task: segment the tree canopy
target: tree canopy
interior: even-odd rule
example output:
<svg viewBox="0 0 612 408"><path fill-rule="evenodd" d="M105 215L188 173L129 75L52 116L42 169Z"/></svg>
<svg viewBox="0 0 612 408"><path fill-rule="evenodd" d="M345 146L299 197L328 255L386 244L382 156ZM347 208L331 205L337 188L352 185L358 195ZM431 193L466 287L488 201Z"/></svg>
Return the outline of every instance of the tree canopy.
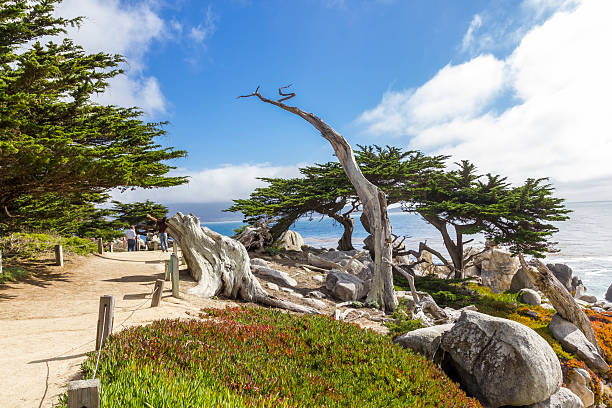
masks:
<svg viewBox="0 0 612 408"><path fill-rule="evenodd" d="M328 216L341 224L345 230L339 241L338 250L353 250L352 241L354 222L351 214L359 209L362 204L339 162L329 162L324 164L317 164L299 169L303 177L290 179L276 178L260 178L269 184L255 190L248 199L234 199L234 205L225 211L242 212L245 220L249 225L261 221L274 223L271 229L273 239L276 239L294 223L299 217L316 213ZM427 156L415 151L407 151L391 146L359 146L354 155L364 176L386 193L388 202L394 203L400 200L405 189L415 185L430 172L443 166L444 156Z"/></svg>
<svg viewBox="0 0 612 408"><path fill-rule="evenodd" d="M125 229L134 224L138 234L144 234L155 231L155 222L147 218L147 213L157 219L161 219L167 215L168 208L161 204L146 200L145 202L123 203L116 201L112 201L113 207L111 211L115 218L112 225L118 230Z"/></svg>
<svg viewBox="0 0 612 408"><path fill-rule="evenodd" d="M464 236L481 233L498 244L508 245L514 253L522 252L543 258L544 253L555 251L554 244L550 239L553 233L559 229L550 222L567 220L569 211L563 207L563 199L552 197L553 189L546 179L528 179L522 186L512 187L505 177L490 174L482 175L477 174L476 166L465 160L457 164L457 169L441 171L429 174L416 188L406 189L403 196L403 210L418 213L441 233L445 247L449 253L450 261L441 254L423 243L422 247L436 255L440 260L460 277L474 254L465 254L464 246L473 240L464 240ZM448 229L454 230L454 239Z"/></svg>
<svg viewBox="0 0 612 408"><path fill-rule="evenodd" d="M120 66L124 61L123 56L101 53L89 54L69 39L58 40L57 35L64 35L68 26L79 24L80 18L69 20L53 16L54 9L59 0L0 0L0 201L1 217L10 217L20 200L29 200L31 206L43 197L45 201L67 196L84 198L91 194L100 194L112 188L126 189L138 187L147 188L172 186L186 182L185 177L169 177L165 174L173 168L165 161L186 156L186 152L157 144L155 140L164 135L163 123L148 123L143 120L143 114L138 108L130 107L105 106L95 103L94 97L108 88L108 80L123 73ZM51 40L44 45L40 42L50 36Z"/></svg>

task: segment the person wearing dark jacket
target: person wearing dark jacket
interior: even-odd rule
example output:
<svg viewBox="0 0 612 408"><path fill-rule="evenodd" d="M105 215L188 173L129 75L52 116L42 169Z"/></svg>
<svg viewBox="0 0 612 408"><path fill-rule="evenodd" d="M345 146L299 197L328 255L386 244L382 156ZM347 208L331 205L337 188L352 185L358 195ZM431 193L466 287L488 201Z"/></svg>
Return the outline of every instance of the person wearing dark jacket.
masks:
<svg viewBox="0 0 612 408"><path fill-rule="evenodd" d="M168 252L168 248L167 233L166 231L168 226L166 217L164 217L160 220L154 217L147 213L147 217L155 222L156 222L156 227L159 232L160 241L161 245L162 252Z"/></svg>

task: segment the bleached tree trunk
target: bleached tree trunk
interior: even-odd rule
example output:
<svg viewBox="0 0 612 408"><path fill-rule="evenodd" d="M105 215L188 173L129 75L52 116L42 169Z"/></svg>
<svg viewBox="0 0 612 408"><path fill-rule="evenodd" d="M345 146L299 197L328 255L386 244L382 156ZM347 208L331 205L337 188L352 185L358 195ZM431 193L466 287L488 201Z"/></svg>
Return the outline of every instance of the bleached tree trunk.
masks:
<svg viewBox="0 0 612 408"><path fill-rule="evenodd" d="M552 273L543 263L536 259L536 265L535 269L530 268L525 261L524 256L520 253L518 255L522 268L525 273L534 284L548 299L559 315L564 319L574 324L596 348L601 356L604 356L602 349L599 345L593 329L588 318L565 287Z"/></svg>
<svg viewBox="0 0 612 408"><path fill-rule="evenodd" d="M304 119L319 131L324 138L329 141L345 172L351 183L355 188L363 206L363 210L374 232L375 270L373 281L369 292L366 301L377 303L384 311L392 311L396 309L398 304L393 285L392 260L391 229L387 212L387 198L381 190L365 178L356 162L353 150L346 139L325 122L312 113L307 113L296 107L284 104L281 102L296 95L283 92L279 88L279 94L283 97L277 101L266 98L261 95L258 88L254 93L242 97L250 97L255 96L262 101L279 107Z"/></svg>
<svg viewBox="0 0 612 408"><path fill-rule="evenodd" d="M190 214L185 216L179 212L167 220L169 232L181 249L183 256L192 276L198 281L198 285L190 292L202 297L210 297L221 294L225 297L253 302L303 313L317 313L316 309L277 299L267 294L263 289L251 271L250 264L250 259L244 246L238 241L201 226L198 218Z"/></svg>

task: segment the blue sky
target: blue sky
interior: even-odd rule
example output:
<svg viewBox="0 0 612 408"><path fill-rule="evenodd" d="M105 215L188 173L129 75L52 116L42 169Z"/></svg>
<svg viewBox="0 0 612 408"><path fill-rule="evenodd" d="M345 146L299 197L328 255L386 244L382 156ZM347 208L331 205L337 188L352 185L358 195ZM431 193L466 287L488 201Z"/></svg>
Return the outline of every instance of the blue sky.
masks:
<svg viewBox="0 0 612 408"><path fill-rule="evenodd" d="M110 91L98 98L102 103L142 106L150 120L170 122L164 144L187 150L190 157L176 162L177 174L191 175L191 185L168 191L137 191L118 196L123 202L149 198L167 203L221 203L246 195L259 184L256 176L294 176L299 165L333 160L331 147L305 121L253 99L235 99L261 85L263 94L274 96L279 86L291 84L298 96L289 101L324 118L354 144L389 144L473 160L482 170L508 175L516 183L528 177L551 176L561 195L573 201L612 199L608 183L612 180L610 130L606 117L612 117L609 102L611 58L604 50L612 32L602 16L610 15L612 2L604 0L430 1L388 0L282 0L172 1L65 0L58 12L64 15L85 15L88 19L81 29L69 33L88 50L124 53L128 58L127 75L112 82Z"/></svg>

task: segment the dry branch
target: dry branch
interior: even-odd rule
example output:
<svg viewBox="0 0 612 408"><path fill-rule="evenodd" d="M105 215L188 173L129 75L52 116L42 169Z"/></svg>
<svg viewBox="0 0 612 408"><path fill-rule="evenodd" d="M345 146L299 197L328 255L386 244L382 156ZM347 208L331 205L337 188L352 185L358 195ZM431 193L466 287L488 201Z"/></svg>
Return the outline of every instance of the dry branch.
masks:
<svg viewBox="0 0 612 408"><path fill-rule="evenodd" d="M535 285L548 299L559 315L566 320L574 324L596 348L601 356L604 356L602 349L599 345L593 329L588 318L565 287L542 262L536 259L536 268L531 268L525 261L523 255L519 253L519 259L524 272Z"/></svg>
<svg viewBox="0 0 612 408"><path fill-rule="evenodd" d="M387 212L387 202L385 194L377 187L365 178L356 162L353 150L344 137L337 132L330 126L314 114L305 112L297 107L283 104L282 100L276 101L263 97L259 92L259 85L254 93L239 97L256 97L263 102L271 104L296 115L307 121L320 132L323 137L330 142L347 176L355 188L363 206L363 211L374 231L375 273L371 288L367 297L368 302L377 303L383 310L392 311L396 309L398 304L393 287L391 229Z"/></svg>

